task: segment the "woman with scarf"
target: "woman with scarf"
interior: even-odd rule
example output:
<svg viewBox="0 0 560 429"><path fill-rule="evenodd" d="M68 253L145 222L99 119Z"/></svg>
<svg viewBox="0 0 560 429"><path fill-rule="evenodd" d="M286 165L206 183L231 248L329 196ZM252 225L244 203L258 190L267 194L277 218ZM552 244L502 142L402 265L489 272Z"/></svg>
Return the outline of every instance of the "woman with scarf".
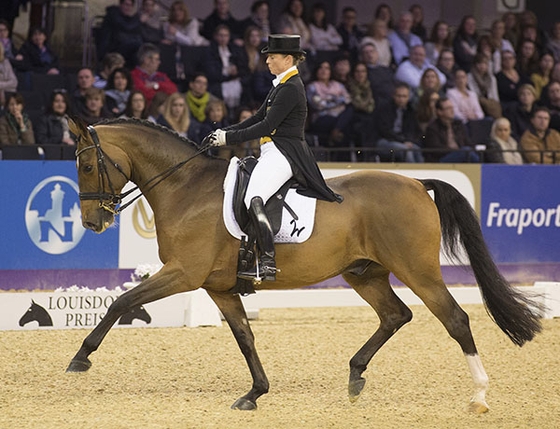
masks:
<svg viewBox="0 0 560 429"><path fill-rule="evenodd" d="M489 59L484 53L478 53L475 57L471 71L468 75L468 87L478 96L479 102L483 110L486 115L496 119L502 116L502 110L498 94L497 81L493 73L490 72Z"/></svg>
<svg viewBox="0 0 560 429"><path fill-rule="evenodd" d="M494 120L490 133L491 147L495 147L497 151L489 161L515 165L519 165L523 164L523 160L519 150L518 142L511 136L511 124L507 118L502 117Z"/></svg>
<svg viewBox="0 0 560 429"><path fill-rule="evenodd" d="M0 148L7 145L30 145L35 143L34 133L31 121L24 111L25 100L22 95L18 93L10 94L6 97L5 109L6 114L0 118Z"/></svg>

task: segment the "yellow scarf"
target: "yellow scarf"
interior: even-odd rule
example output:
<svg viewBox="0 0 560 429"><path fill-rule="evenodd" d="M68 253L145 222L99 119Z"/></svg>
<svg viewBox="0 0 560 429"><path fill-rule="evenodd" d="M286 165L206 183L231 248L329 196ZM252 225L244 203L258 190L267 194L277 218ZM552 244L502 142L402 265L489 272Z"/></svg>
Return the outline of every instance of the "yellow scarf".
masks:
<svg viewBox="0 0 560 429"><path fill-rule="evenodd" d="M187 91L186 96L186 100L191 113L195 119L202 123L206 118L205 110L208 103L210 97L210 93L206 92L202 97L198 98L193 95L191 91Z"/></svg>

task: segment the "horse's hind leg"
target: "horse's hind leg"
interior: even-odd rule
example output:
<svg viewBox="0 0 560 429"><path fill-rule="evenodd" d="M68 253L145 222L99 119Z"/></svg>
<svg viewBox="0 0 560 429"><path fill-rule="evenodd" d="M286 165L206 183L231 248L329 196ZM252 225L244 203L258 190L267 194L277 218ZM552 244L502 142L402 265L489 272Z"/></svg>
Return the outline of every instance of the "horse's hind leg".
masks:
<svg viewBox="0 0 560 429"><path fill-rule="evenodd" d="M247 316L239 295L233 295L229 293L222 293L207 291L223 314L232 331L234 336L249 367L253 380L253 384L251 390L245 395L236 400L231 407L232 409L247 410L253 410L257 408L257 399L262 395L268 392L269 387L269 383L257 353L254 342L254 336L248 321Z"/></svg>
<svg viewBox="0 0 560 429"><path fill-rule="evenodd" d="M366 380L361 375L366 370L369 363L375 354L389 339L400 328L412 319L412 312L397 296L392 289L389 282L389 272L377 265L371 265L365 272L358 274L346 273L342 276L356 291L376 312L380 320L380 324L377 330L355 355L350 359L350 371L348 391L350 401L355 402L363 389Z"/></svg>
<svg viewBox="0 0 560 429"><path fill-rule="evenodd" d="M433 279L423 279L419 286L418 280L410 280L402 279L425 304L428 308L442 323L451 337L458 342L465 356L475 386L475 390L469 405L469 410L478 413L485 413L489 408L484 397L488 386L488 378L481 361L471 331L468 316L455 300L440 277Z"/></svg>

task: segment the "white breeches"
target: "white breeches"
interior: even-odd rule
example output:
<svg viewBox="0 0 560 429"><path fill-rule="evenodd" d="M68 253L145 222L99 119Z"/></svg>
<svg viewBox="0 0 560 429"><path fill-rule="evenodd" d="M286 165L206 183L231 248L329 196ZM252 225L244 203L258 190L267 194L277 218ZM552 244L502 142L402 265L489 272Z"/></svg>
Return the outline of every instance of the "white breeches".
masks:
<svg viewBox="0 0 560 429"><path fill-rule="evenodd" d="M244 201L248 209L251 201L254 197L261 197L264 203L287 181L293 176L293 172L289 163L285 156L279 151L273 142L268 142L260 145L260 156L251 176L248 186Z"/></svg>

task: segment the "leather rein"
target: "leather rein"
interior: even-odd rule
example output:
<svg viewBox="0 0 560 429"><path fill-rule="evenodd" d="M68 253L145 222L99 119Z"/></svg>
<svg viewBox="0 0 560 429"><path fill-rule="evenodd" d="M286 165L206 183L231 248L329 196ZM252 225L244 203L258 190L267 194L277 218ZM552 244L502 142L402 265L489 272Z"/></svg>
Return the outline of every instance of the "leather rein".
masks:
<svg viewBox="0 0 560 429"><path fill-rule="evenodd" d="M119 164L114 161L105 153L101 147L97 132L93 126L88 126L87 129L94 144L75 151L76 160L79 156L86 151L92 149L96 150L98 169L98 192L79 192L79 200L99 200L99 207L115 215L117 215L133 203L143 195L143 191L124 204L120 205L124 199L132 193L140 189L138 185L124 193L116 193L107 168L107 163L111 164L127 181L131 181ZM208 150L213 145L207 143L197 150L195 154L151 178L143 185L144 193L149 191L171 175L195 157ZM108 187L110 192L104 190Z"/></svg>

